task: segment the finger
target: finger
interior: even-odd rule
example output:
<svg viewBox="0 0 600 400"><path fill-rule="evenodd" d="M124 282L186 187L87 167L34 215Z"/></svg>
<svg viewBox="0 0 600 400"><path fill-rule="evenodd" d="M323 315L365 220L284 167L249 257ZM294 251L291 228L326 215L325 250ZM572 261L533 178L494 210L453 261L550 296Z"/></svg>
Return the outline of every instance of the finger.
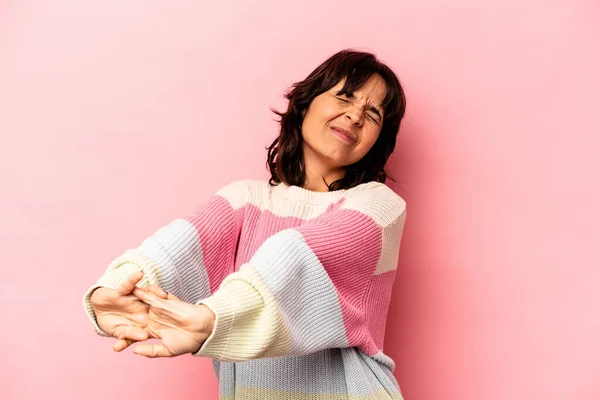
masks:
<svg viewBox="0 0 600 400"><path fill-rule="evenodd" d="M170 300L179 300L179 298L173 294L171 293L164 292L167 293L167 299Z"/></svg>
<svg viewBox="0 0 600 400"><path fill-rule="evenodd" d="M161 344L141 344L134 349L134 353L140 355L150 358L166 357L170 357L172 356L166 348Z"/></svg>
<svg viewBox="0 0 600 400"><path fill-rule="evenodd" d="M119 325L115 330L112 336L118 339L127 339L137 341L143 341L148 339L148 335L147 331L138 327L131 325Z"/></svg>
<svg viewBox="0 0 600 400"><path fill-rule="evenodd" d="M137 283L143 278L143 274L141 271L137 271L129 276L126 281L121 284L117 289L117 291L120 295L124 296L130 294L134 288L135 288Z"/></svg>
<svg viewBox="0 0 600 400"><path fill-rule="evenodd" d="M125 339L119 339L115 344L113 347L113 350L117 352L120 352L124 350L132 344L135 342Z"/></svg>
<svg viewBox="0 0 600 400"><path fill-rule="evenodd" d="M132 292L135 297L147 304L153 307L160 307L162 301L165 301L152 293L142 288L135 287Z"/></svg>
<svg viewBox="0 0 600 400"><path fill-rule="evenodd" d="M144 288L149 292L154 294L158 297L163 299L167 299L169 294L160 287L156 285L149 285Z"/></svg>

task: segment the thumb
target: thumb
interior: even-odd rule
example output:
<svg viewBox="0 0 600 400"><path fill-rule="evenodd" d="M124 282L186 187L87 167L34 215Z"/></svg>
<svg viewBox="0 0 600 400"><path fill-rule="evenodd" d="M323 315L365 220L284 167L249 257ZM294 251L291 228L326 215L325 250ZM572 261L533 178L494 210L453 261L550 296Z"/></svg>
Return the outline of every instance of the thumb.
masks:
<svg viewBox="0 0 600 400"><path fill-rule="evenodd" d="M117 288L117 291L120 296L125 296L131 293L139 282L140 282L145 275L140 271L138 271L128 276L126 280Z"/></svg>

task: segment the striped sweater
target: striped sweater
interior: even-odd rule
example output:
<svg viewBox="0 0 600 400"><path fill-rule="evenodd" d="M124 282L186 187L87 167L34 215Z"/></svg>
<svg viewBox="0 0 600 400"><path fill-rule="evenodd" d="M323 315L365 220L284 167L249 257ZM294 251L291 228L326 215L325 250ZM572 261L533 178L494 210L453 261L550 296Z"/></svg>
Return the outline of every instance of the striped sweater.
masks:
<svg viewBox="0 0 600 400"><path fill-rule="evenodd" d="M219 383L221 399L354 399L403 399L393 373L394 363L383 351L385 324L398 258L401 237L406 215L406 202L383 183L368 182L346 190L317 192L281 183L274 187L261 180L240 180L223 187L192 213L158 230L137 248L129 250L112 262L105 273L84 295L84 306L99 335L105 335L98 327L90 302L91 291L100 286L115 288L130 274L141 269L145 276L138 285L156 284L187 302L207 305L216 315L214 330L195 356L211 357Z"/></svg>

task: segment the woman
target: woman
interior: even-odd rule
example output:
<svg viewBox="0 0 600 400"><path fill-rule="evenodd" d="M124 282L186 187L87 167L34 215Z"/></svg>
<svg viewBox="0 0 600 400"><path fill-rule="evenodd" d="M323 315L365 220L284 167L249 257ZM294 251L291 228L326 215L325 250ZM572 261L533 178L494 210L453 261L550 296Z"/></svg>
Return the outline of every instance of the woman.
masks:
<svg viewBox="0 0 600 400"><path fill-rule="evenodd" d="M86 309L99 334L118 338L113 350L120 351L134 343L155 337L162 341L159 345L139 344L133 352L148 357L170 357L188 353L213 359L222 399L402 399L393 374L394 362L382 352L385 323L406 213L406 203L385 185L385 164L393 150L405 106L405 96L396 75L370 53L346 50L333 55L287 93L288 110L280 115L281 132L268 149L269 182L254 180L237 181L222 188L193 213L162 228L143 243L114 260L97 283L83 297Z"/></svg>

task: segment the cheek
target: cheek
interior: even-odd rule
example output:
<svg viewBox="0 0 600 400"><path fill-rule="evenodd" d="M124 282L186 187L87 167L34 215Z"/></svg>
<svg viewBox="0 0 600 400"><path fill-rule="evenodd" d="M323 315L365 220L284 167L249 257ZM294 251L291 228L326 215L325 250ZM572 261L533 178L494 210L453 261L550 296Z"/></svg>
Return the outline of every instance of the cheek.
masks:
<svg viewBox="0 0 600 400"><path fill-rule="evenodd" d="M365 150L366 151L370 150L370 148L374 145L377 140L379 136L379 129L374 129L366 132L364 132L364 138L363 143L362 143Z"/></svg>
<svg viewBox="0 0 600 400"><path fill-rule="evenodd" d="M313 119L315 123L323 125L340 115L340 107L334 103L326 101L321 101L314 107L312 115Z"/></svg>
<svg viewBox="0 0 600 400"><path fill-rule="evenodd" d="M329 122L337 117L340 113L337 107L334 106L325 102L321 102L317 103L314 103L311 107L305 114L302 126L303 136L310 137L316 137L323 134L322 133L325 127Z"/></svg>

